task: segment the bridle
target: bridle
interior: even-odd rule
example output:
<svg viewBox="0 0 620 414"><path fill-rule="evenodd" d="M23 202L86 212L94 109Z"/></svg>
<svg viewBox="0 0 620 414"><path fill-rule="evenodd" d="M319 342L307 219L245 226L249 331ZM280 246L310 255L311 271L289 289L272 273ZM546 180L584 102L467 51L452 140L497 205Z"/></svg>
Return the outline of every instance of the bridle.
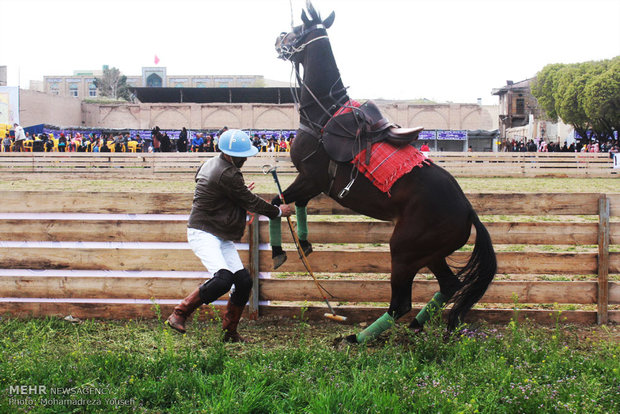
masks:
<svg viewBox="0 0 620 414"><path fill-rule="evenodd" d="M331 86L327 95L319 98L302 80L299 70L300 60L293 60L294 56L305 50L307 46L316 41L328 38L326 27L322 24L316 24L302 31L296 40L289 45L285 42L290 36L295 35L295 31L287 33L281 33L276 42L276 49L279 58L291 61L296 78L297 83L308 92L312 100L304 105L300 104L301 100L298 95L297 88L291 87L292 95L300 116L299 130L315 138L317 145L315 149L301 160L302 163L313 157L323 145L323 134L325 126L332 120L346 130L347 128L342 125L335 114L339 113L339 109L348 108L356 112L358 108L349 104L349 98L346 92L347 88L343 87L337 90L333 90L341 81L340 74ZM329 183L324 193L330 194L336 176L339 165L331 159L328 167ZM357 168L351 168L349 184L337 196L341 199L347 195L359 172ZM316 122L308 114L306 108L317 105L323 113ZM334 103L328 108L323 105L325 101ZM320 30L317 36L309 38L310 34ZM355 136L359 136L359 124L357 132L351 132Z"/></svg>
<svg viewBox="0 0 620 414"><path fill-rule="evenodd" d="M345 104L348 100L345 87L335 91L334 88L342 78L338 77L332 85L327 96L321 97L324 99L330 98L334 103L327 109L322 103L322 99L315 94L302 80L299 69L300 61L294 61L293 57L297 54L305 50L306 47L316 41L324 39L328 39L327 31L324 25L319 23L311 26L301 32L295 41L287 44L286 40L291 36L295 35L294 31L288 33L282 32L276 42L276 50L280 59L291 61L298 84L307 91L312 98L311 102L301 105L301 101L295 88L292 88L293 94L293 98L300 114L300 124L299 129L315 137L320 141L323 128L327 123L339 109L346 106ZM313 105L317 105L323 112L323 116L317 122L312 120L306 113L306 108ZM320 31L319 35L308 39L309 35L317 31ZM336 98L337 94L341 97Z"/></svg>
<svg viewBox="0 0 620 414"><path fill-rule="evenodd" d="M294 30L288 33L284 32L281 33L276 42L276 50L280 59L292 61L292 57L296 54L301 52L310 44L314 42L328 37L326 29L323 24L316 24L302 31L296 40L287 45L285 41L291 36L295 34ZM305 41L309 34L320 29L324 34L318 36Z"/></svg>

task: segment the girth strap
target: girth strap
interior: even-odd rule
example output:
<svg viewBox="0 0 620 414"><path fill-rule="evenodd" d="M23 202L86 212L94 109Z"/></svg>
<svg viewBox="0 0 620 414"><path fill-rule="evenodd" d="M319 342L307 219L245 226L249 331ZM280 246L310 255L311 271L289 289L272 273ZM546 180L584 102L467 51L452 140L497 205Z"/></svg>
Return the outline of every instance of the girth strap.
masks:
<svg viewBox="0 0 620 414"><path fill-rule="evenodd" d="M330 193L334 183L335 179L337 173L338 165L335 161L330 159L328 170L329 184L327 189L328 190L324 193L329 196Z"/></svg>
<svg viewBox="0 0 620 414"><path fill-rule="evenodd" d="M302 130L302 131L307 133L316 138L316 139L320 139L321 137L318 133L317 135L317 131L306 125L302 123L300 123L298 129Z"/></svg>

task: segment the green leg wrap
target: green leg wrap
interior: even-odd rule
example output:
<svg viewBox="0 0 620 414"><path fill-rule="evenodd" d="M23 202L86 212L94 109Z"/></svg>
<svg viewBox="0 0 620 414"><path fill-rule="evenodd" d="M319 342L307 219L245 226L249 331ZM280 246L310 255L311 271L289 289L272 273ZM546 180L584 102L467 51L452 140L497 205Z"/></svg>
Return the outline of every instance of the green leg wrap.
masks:
<svg viewBox="0 0 620 414"><path fill-rule="evenodd" d="M307 207L298 207L296 204L295 208L297 225L297 230L298 236L300 240L307 240L308 238L307 212Z"/></svg>
<svg viewBox="0 0 620 414"><path fill-rule="evenodd" d="M395 323L395 319L386 312L386 313L379 318L368 327L364 330L356 335L357 342L362 343L374 339L378 336L383 332L392 327Z"/></svg>
<svg viewBox="0 0 620 414"><path fill-rule="evenodd" d="M436 312L440 310L443 306L449 299L440 292L436 292L432 299L429 301L417 315L415 318L421 326L429 320Z"/></svg>
<svg viewBox="0 0 620 414"><path fill-rule="evenodd" d="M270 219L269 224L270 245L273 246L278 246L278 247L282 246L281 222L281 218L277 218L273 219Z"/></svg>

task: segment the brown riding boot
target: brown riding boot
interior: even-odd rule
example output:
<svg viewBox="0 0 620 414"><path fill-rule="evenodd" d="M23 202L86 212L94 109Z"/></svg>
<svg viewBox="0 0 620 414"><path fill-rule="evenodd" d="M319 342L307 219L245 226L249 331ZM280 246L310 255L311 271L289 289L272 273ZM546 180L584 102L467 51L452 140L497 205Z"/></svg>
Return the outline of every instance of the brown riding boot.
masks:
<svg viewBox="0 0 620 414"><path fill-rule="evenodd" d="M173 329L181 333L186 333L185 324L186 319L203 303L200 296L200 291L198 287L178 305L174 309L173 313L167 318L167 324Z"/></svg>
<svg viewBox="0 0 620 414"><path fill-rule="evenodd" d="M224 342L249 342L248 340L240 336L237 331L237 327L245 306L234 305L229 299L227 305L226 312L222 320L222 325L224 332Z"/></svg>

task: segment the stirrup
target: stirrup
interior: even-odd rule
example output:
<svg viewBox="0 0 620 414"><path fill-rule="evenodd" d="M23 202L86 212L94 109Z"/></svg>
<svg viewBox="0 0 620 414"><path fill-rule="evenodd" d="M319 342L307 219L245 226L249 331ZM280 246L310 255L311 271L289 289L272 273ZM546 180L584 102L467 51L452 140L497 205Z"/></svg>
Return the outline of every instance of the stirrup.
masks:
<svg viewBox="0 0 620 414"><path fill-rule="evenodd" d="M349 193L350 189L355 181L355 178L353 178L344 188L338 195L339 200L340 199L343 199Z"/></svg>

